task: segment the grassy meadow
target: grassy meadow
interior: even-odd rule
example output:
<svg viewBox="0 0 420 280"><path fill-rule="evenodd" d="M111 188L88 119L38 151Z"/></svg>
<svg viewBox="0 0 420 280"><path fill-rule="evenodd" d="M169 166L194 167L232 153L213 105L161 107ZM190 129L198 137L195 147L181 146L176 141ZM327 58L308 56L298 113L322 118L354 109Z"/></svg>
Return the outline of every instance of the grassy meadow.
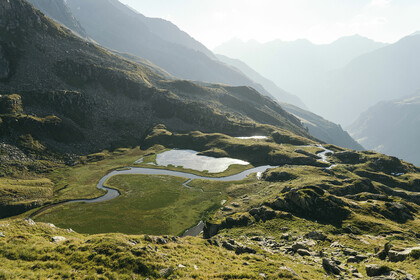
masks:
<svg viewBox="0 0 420 280"><path fill-rule="evenodd" d="M94 233L117 232L132 234L138 234L142 233L163 235L167 234L178 235L219 209L221 200L228 199L222 188L226 184L220 184L218 188L202 191L202 187L206 188L207 182L203 181L199 184L194 184L194 188L188 188L183 185L185 178L166 176L132 175L118 175L111 178L106 182L106 186L118 189L122 195L114 200L92 204L79 203L61 205L48 210L36 217L37 221L53 223L61 227L70 228L82 233Z"/></svg>

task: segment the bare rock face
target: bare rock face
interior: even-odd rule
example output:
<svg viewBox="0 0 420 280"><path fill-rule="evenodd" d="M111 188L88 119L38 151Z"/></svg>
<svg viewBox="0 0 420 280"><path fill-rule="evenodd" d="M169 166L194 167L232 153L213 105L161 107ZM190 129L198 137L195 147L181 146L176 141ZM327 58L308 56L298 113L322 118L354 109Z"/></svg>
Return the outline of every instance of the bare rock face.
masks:
<svg viewBox="0 0 420 280"><path fill-rule="evenodd" d="M10 70L9 69L9 63L5 56L3 49L0 44L0 79L4 79L9 77Z"/></svg>

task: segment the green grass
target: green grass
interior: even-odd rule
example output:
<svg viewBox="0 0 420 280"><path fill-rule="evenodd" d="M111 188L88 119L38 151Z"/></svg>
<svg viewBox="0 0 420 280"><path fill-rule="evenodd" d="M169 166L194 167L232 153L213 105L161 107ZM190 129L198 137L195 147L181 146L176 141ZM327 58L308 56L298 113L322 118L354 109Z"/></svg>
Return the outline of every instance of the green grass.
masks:
<svg viewBox="0 0 420 280"><path fill-rule="evenodd" d="M38 200L43 201L47 200L51 198L53 193L53 186L52 182L48 179L44 178L38 179L16 179L0 178L0 203L3 205L21 203Z"/></svg>
<svg viewBox="0 0 420 280"><path fill-rule="evenodd" d="M195 225L198 221L207 217L220 207L220 200L226 199L226 195L220 193L220 189L214 189L210 191L202 192L200 187L196 186L191 189L184 186L185 178L166 176L128 175L118 175L109 179L105 185L118 189L122 194L119 198L107 202L92 204L66 204L47 210L35 219L36 220L55 224L61 227L70 228L83 233L94 233L117 232L132 234L146 233L151 234L166 234L179 235L189 228Z"/></svg>
<svg viewBox="0 0 420 280"><path fill-rule="evenodd" d="M55 202L63 201L73 199L86 199L98 197L104 194L104 191L98 190L96 186L100 179L108 173L113 170L133 165L133 162L143 156L147 152L140 150L138 147L133 149L120 149L113 152L102 152L101 155L102 160L89 162L73 167L69 167L57 169L46 176L55 184L55 189L54 198ZM95 158L99 154L88 156L87 160Z"/></svg>

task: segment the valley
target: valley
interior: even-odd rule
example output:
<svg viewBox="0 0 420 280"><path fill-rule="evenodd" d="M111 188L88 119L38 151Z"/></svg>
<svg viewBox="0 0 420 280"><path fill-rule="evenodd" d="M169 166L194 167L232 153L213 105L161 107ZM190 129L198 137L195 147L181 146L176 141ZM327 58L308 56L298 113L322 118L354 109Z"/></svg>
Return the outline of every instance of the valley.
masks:
<svg viewBox="0 0 420 280"><path fill-rule="evenodd" d="M251 59L252 66L274 69L281 74L279 86L265 77L275 78L272 71L264 71L264 77L242 61L215 54L201 43L169 21L145 16L117 0L8 0L0 3L0 279L313 279L382 279L411 280L420 279L420 168L402 159L365 148L398 147L398 136L409 136L410 144L416 140L416 96L379 104L365 113L350 129L359 144L341 126L307 110L299 97L283 90L282 86L310 89L309 97L323 103L324 113L338 112L346 119L368 103L355 107L354 100L362 91L341 99L339 89L346 86L346 81L322 85L337 93L330 99L327 92L311 86L310 81L339 67L364 75L358 68L379 53L382 66L392 64L390 53L399 53L398 46L417 41L417 36L389 46L358 36L340 39L329 45L315 45L306 40L291 42L274 41L263 45L251 44L251 50L269 48ZM229 54L248 56L249 48L244 46L237 50L229 50ZM404 122L412 134L398 130ZM411 80L402 88L411 89L416 83ZM370 71L369 78L387 71ZM335 106L338 98L344 107ZM229 44L217 49L230 49Z"/></svg>

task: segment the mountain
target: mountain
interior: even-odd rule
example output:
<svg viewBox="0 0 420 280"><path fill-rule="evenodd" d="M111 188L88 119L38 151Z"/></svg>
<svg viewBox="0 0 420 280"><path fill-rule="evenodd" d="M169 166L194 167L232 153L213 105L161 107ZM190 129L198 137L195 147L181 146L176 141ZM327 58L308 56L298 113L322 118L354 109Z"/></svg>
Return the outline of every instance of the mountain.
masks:
<svg viewBox="0 0 420 280"><path fill-rule="evenodd" d="M263 94L271 97L269 92L236 69L217 60L212 52L170 22L160 19L148 18L116 0L67 0L66 4L91 38L103 46L120 53L125 53L145 59L179 78L184 79L240 86L244 85L253 87Z"/></svg>
<svg viewBox="0 0 420 280"><path fill-rule="evenodd" d="M309 133L318 139L328 143L355 150L363 150L363 147L358 143L345 131L340 126L325 119L311 112L300 108L304 108L304 104L295 96L290 94L279 88L271 81L265 78L243 62L237 59L232 59L222 55L216 55L220 60L236 67L246 74L246 75L262 85L272 93L278 93L274 96L279 100L290 100L287 102L280 102L282 108L299 118L308 129ZM291 104L301 104L296 106Z"/></svg>
<svg viewBox="0 0 420 280"><path fill-rule="evenodd" d="M72 13L66 4L64 0L27 0L39 10L40 10L46 15L72 30L81 37L88 38L86 32L80 24L74 17Z"/></svg>
<svg viewBox="0 0 420 280"><path fill-rule="evenodd" d="M303 124L307 127L310 134L319 139L327 143L332 144L350 149L357 150L364 150L364 148L356 141L345 131L343 130L341 126L327 120L309 111L300 108L290 104L285 103L281 103L282 108L299 118Z"/></svg>
<svg viewBox="0 0 420 280"><path fill-rule="evenodd" d="M1 2L0 11L0 52L0 71L3 78L0 83L0 92L3 96L1 105L5 108L1 113L1 129L2 141L12 144L16 144L28 135L51 149L63 152L84 153L125 145L134 145L140 141L151 127L158 123L162 123L173 129L182 131L199 129L203 131L223 132L231 134L251 134L279 128L287 129L292 133L311 138L301 125L299 120L286 112L275 102L249 87L236 87L220 85L205 86L182 80L167 80L156 70L123 59L90 42L85 41L46 17L23 0L15 0L8 2Z"/></svg>
<svg viewBox="0 0 420 280"><path fill-rule="evenodd" d="M273 82L267 79L250 67L245 63L238 59L233 59L223 55L217 55L217 58L221 61L233 66L240 70L254 81L260 84L269 92L279 101L288 103L293 104L299 107L304 108L306 107L302 101L298 97L287 92L280 88Z"/></svg>
<svg viewBox="0 0 420 280"><path fill-rule="evenodd" d="M420 87L420 76L418 70L420 67L420 57L417 52L420 48L420 35L414 35L405 37L393 44L361 56L355 59L345 67L331 73L324 79L324 83L316 88L319 93L318 97L315 103L316 107L331 119L349 124L355 120L359 114L380 101L401 98L408 94L414 94ZM328 104L323 101L328 99Z"/></svg>
<svg viewBox="0 0 420 280"><path fill-rule="evenodd" d="M159 18L149 18L134 10L132 10L142 22L146 25L150 32L158 36L162 39L170 42L176 44L181 45L190 49L198 51L205 54L212 59L217 60L216 56L208 49L202 44L193 38L188 34L180 29L174 24L169 21Z"/></svg>
<svg viewBox="0 0 420 280"><path fill-rule="evenodd" d="M355 58L361 55L384 47L386 44L373 41L369 39L356 35L352 36L344 37L337 40L330 44L317 45L303 39L290 42L286 42L278 40L262 44L255 41L250 41L246 43L236 39L223 44L213 50L217 53L242 60L265 77L277 84L287 91L299 96L308 107L312 111L334 121L342 120L335 115L324 113L324 108L330 105L323 104L323 98L327 95L320 94L328 88L330 80L330 71L344 67ZM340 92L331 93L339 96Z"/></svg>
<svg viewBox="0 0 420 280"><path fill-rule="evenodd" d="M359 117L349 128L350 133L356 139L365 147L383 153L393 155L420 166L420 148L418 142L420 138L420 105L420 94L395 100L381 102L362 113Z"/></svg>

